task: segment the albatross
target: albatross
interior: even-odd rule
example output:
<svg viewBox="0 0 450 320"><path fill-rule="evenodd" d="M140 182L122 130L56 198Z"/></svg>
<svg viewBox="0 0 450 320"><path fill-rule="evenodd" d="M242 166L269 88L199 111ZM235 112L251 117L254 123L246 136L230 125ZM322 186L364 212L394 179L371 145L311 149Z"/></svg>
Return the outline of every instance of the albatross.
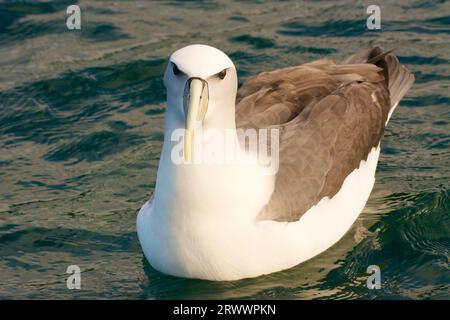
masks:
<svg viewBox="0 0 450 320"><path fill-rule="evenodd" d="M154 193L139 211L137 219L137 233L145 257L156 270L173 276L221 281L227 281L254 277L294 267L326 250L341 239L351 227L363 209L373 188L382 135L393 111L414 82L414 77L392 52L384 52L378 47L359 52L338 63L326 58L302 65L261 73L247 79L238 91L237 71L227 54L211 46L195 44L179 49L170 56L163 80L167 93L164 142L161 154ZM207 146L224 140L207 137L208 129L220 134L232 133L231 144L240 155L250 153L238 136L239 129L278 130L277 171L271 175L261 169L262 164L258 161L231 160L225 163L208 163L204 161L191 161L199 151L194 145ZM182 140L173 139L176 131L181 131Z"/></svg>

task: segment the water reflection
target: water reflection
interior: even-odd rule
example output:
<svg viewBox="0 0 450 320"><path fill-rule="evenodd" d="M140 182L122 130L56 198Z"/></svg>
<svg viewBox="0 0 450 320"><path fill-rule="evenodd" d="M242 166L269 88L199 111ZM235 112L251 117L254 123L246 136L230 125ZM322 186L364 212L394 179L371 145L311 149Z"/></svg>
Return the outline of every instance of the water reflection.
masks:
<svg viewBox="0 0 450 320"><path fill-rule="evenodd" d="M2 71L0 77L0 278L2 298L137 298L153 299L190 298L332 299L355 298L448 298L450 246L449 204L450 130L449 96L450 74L448 54L450 3L439 1L382 3L382 31L370 32L365 29L365 7L350 0L334 4L302 1L166 2L67 1L49 2L0 3L0 64ZM394 115L385 133L375 188L363 213L346 236L329 250L305 263L286 271L234 282L213 282L175 278L156 272L144 259L135 234L135 214L153 191L163 136L165 91L161 80L169 53L189 43L207 43L226 51L237 65L240 84L250 75L263 71L298 64L325 57L340 59L356 51L375 45L395 49L400 58L416 74L416 83ZM82 31L67 32L64 12L67 5L76 3L82 8ZM82 270L82 291L68 291L65 285L67 265L78 264ZM384 288L372 292L365 285L369 264L380 265ZM374 237L354 237L359 227L380 232Z"/></svg>

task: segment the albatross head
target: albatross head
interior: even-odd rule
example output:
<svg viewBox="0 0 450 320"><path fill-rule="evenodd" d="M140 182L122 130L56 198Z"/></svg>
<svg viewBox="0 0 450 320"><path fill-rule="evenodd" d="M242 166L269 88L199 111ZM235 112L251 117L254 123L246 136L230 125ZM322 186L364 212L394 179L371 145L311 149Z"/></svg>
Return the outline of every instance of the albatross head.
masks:
<svg viewBox="0 0 450 320"><path fill-rule="evenodd" d="M195 44L179 49L171 55L164 77L164 83L167 89L168 111L176 122L185 129L184 148L184 156L186 160L190 157L195 126L199 126L217 129L235 128L235 101L237 89L237 77L236 70L232 61L225 53L211 46Z"/></svg>

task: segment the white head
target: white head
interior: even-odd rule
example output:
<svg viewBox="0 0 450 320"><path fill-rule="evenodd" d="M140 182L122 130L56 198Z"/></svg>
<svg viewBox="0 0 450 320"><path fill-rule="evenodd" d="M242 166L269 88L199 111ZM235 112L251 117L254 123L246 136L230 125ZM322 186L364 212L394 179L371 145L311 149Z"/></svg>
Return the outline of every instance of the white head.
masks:
<svg viewBox="0 0 450 320"><path fill-rule="evenodd" d="M178 50L171 55L164 77L164 82L167 92L167 100L168 110L171 114L171 119L176 122L175 127L185 127L185 156L189 158L195 125L200 122L202 126L218 129L235 128L235 101L237 89L237 77L236 70L232 61L225 53L211 46L197 44L188 46Z"/></svg>

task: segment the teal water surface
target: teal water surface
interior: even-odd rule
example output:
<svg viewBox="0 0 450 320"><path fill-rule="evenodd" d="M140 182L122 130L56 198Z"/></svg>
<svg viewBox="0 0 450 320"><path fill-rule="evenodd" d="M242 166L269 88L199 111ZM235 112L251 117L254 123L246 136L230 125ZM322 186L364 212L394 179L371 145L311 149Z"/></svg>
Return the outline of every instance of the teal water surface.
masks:
<svg viewBox="0 0 450 320"><path fill-rule="evenodd" d="M371 31L366 28L366 2L287 1L0 1L0 298L51 299L55 298L196 299L243 298L260 299L450 299L450 290L450 2L437 0L421 1L380 1L382 30ZM165 94L162 79L167 57L177 49L191 43L211 44L228 53L237 66L240 82L258 72L305 63L325 56L339 60L354 52L376 45L393 50L416 76L416 82L395 112L385 133L374 189L366 207L353 227L337 245L311 260L289 270L252 279L230 282L211 282L170 277L153 270L143 256L136 237L135 222L137 212L154 190L157 167L162 144ZM82 14L81 30L66 29L66 7L78 3ZM68 290L66 268L77 264L82 270L81 290ZM366 286L368 265L378 265L381 270L381 290L369 290Z"/></svg>

